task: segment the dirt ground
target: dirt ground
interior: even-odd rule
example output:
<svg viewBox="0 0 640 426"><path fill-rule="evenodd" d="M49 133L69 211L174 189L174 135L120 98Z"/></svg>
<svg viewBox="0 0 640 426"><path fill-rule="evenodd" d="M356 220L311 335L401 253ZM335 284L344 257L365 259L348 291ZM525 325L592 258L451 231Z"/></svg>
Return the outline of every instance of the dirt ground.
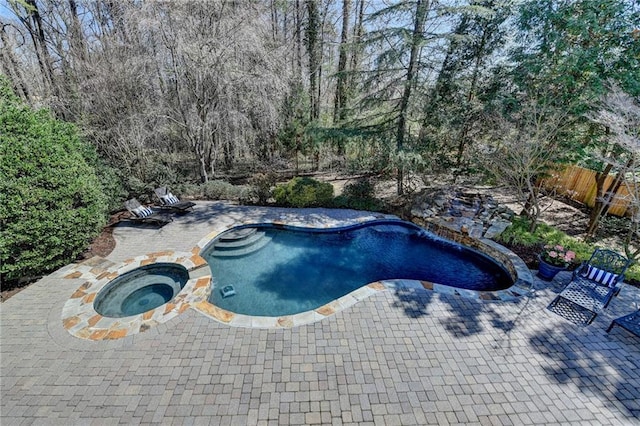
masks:
<svg viewBox="0 0 640 426"><path fill-rule="evenodd" d="M542 221L561 230L569 235L582 239L588 222L589 214L588 208L570 200L546 198L543 203ZM110 217L108 224L103 230L92 242L86 251L79 256L78 262L95 256L105 257L109 255L116 245L112 234L114 225L129 214L125 212L118 212ZM522 208L513 192L504 188L500 188L463 183L459 185L467 190L492 195L496 201L508 207L518 214ZM392 206L401 206L406 199L400 200L395 196L396 187L395 180L386 180L376 184L376 196L384 200ZM598 237L600 244L621 251L619 234L605 225L601 227ZM332 174L322 176L322 180L329 182L334 186L335 195L339 195L346 184L355 181L358 177L344 177ZM532 268L536 265L538 252L529 248L520 246L509 246L515 252ZM0 301L6 300L29 285L35 279L10 288L3 288L0 292ZM449 183L432 181L430 186L437 185L445 185ZM413 189L419 189L419 185Z"/></svg>

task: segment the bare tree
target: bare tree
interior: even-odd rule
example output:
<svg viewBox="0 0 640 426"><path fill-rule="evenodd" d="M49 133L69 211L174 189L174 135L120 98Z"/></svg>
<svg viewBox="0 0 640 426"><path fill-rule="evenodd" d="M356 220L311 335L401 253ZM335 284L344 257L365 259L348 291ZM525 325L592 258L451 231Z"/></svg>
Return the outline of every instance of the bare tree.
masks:
<svg viewBox="0 0 640 426"><path fill-rule="evenodd" d="M250 3L217 2L209 4L190 4L174 3L170 9L155 4L154 21L159 29L159 43L166 54L160 53L157 58L163 65L163 74L167 76L167 118L175 124L188 144L199 166L199 176L204 183L222 165L231 165L238 154L256 152L253 142L261 139L260 134L273 133L278 126L279 108L287 88L288 72L278 47L269 42L271 29L260 17L264 11Z"/></svg>
<svg viewBox="0 0 640 426"><path fill-rule="evenodd" d="M630 259L637 259L640 255L640 211L640 105L638 99L634 99L614 85L608 94L601 99L598 111L589 115L594 122L606 127L608 131L609 140L617 149L608 152L615 151L616 155L601 156L600 160L606 163L609 170L617 170L617 176L613 183L614 188L608 191L599 199L600 203L596 206L599 210L597 215L602 216L616 199L623 199L628 202L628 210L630 214L629 228L624 243L625 252ZM619 186L626 186L628 196L618 195L617 190Z"/></svg>
<svg viewBox="0 0 640 426"><path fill-rule="evenodd" d="M45 28L39 6L35 0L27 0L19 2L10 2L9 4L16 17L26 30L31 41L40 71L40 77L42 80L42 85L45 89L45 96L49 97L52 93L56 96L58 95L56 86L54 80L53 62L47 41L46 29Z"/></svg>
<svg viewBox="0 0 640 426"><path fill-rule="evenodd" d="M14 91L26 101L30 101L30 91L26 82L18 60L15 56L14 52L15 48L13 40L8 36L7 31L13 27L11 25L0 20L0 65L2 72L8 76L13 85Z"/></svg>
<svg viewBox="0 0 640 426"><path fill-rule="evenodd" d="M507 186L515 191L518 196L518 200L523 207L523 211L530 221L530 232L535 230L541 210L539 180L553 165L562 147L557 141L557 135L563 125L565 114L530 101L522 109L516 116L508 118L502 117L496 117L494 129L483 146L478 149L478 156L487 169L497 178Z"/></svg>

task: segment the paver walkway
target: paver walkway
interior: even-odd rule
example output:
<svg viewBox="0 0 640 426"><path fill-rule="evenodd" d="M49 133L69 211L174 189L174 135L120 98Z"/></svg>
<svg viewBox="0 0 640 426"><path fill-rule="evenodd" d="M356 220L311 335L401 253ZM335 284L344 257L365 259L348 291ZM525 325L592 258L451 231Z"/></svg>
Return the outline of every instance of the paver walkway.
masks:
<svg viewBox="0 0 640 426"><path fill-rule="evenodd" d="M545 309L569 276L564 272L551 283L536 282L532 295L513 303L482 302L426 291L400 293L382 292L323 321L301 327L279 330L234 328L216 322L192 310L146 332L120 340L94 342L73 337L61 327L61 307L82 282L53 273L0 305L1 385L0 424L190 424L236 425L277 424L438 424L521 425L525 424L640 425L640 340L617 326L608 335L605 330L612 318L632 311L640 300L639 290L626 285L617 299L589 327L577 326ZM281 215L308 220L352 218L362 213L343 211L297 210L242 208L222 203L200 202L193 213L183 216L161 229L122 225L114 230L117 246L109 259L115 262L162 249L189 250L214 224L254 215L256 219Z"/></svg>

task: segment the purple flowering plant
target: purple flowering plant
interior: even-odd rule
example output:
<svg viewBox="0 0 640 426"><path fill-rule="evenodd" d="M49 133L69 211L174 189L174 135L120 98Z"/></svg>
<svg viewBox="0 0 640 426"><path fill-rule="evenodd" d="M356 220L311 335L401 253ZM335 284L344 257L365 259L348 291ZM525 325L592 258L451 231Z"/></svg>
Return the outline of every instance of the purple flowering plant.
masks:
<svg viewBox="0 0 640 426"><path fill-rule="evenodd" d="M555 266L562 267L566 267L576 258L576 253L561 245L545 245L541 254L540 253L541 258L547 263Z"/></svg>

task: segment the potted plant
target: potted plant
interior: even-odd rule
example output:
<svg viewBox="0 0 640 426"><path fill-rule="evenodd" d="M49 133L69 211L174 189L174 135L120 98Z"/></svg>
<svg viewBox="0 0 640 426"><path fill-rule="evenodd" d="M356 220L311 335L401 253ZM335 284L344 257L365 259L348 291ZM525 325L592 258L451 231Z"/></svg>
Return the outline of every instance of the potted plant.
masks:
<svg viewBox="0 0 640 426"><path fill-rule="evenodd" d="M566 270L568 266L575 258L576 253L561 245L545 245L539 256L539 265L538 276L545 280L552 280L558 272Z"/></svg>

